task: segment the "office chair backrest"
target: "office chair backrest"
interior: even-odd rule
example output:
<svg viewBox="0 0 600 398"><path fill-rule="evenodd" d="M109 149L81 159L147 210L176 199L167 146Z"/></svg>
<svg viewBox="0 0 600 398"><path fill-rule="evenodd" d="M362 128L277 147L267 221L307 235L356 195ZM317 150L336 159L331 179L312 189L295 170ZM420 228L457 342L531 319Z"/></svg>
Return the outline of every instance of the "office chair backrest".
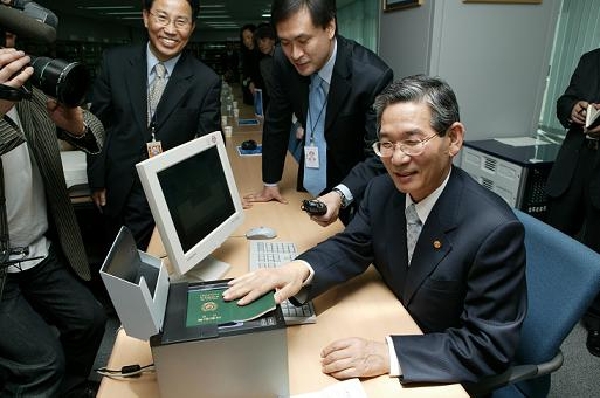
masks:
<svg viewBox="0 0 600 398"><path fill-rule="evenodd" d="M542 222L516 209L515 214L524 225L525 231L527 291L528 295L528 311L524 322L515 363L520 364L540 364L553 358L558 352L560 346L575 325L582 317L595 296L600 290L600 255L579 242ZM550 375L518 383L516 387L527 397L546 397L550 388Z"/></svg>

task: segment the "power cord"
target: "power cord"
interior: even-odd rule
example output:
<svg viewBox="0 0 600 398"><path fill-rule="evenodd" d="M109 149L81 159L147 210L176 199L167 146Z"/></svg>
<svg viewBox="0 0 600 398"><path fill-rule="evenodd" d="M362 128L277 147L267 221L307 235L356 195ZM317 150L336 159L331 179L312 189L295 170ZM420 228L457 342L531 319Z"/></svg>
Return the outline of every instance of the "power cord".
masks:
<svg viewBox="0 0 600 398"><path fill-rule="evenodd" d="M144 373L156 372L155 371L153 362L152 364L141 366L139 364L123 366L120 370L112 370L105 367L99 368L95 370L98 374L111 378L138 378Z"/></svg>

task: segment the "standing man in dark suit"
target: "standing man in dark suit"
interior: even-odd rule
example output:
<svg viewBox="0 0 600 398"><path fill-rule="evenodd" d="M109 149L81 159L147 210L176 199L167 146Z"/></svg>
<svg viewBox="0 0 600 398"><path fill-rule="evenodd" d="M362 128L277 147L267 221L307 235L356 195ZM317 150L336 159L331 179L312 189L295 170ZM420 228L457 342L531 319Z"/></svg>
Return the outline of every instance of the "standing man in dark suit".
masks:
<svg viewBox="0 0 600 398"><path fill-rule="evenodd" d="M134 165L149 156L149 150L159 149L165 151L199 136L220 129L220 79L211 69L190 54L183 51L193 31L198 8L198 0L145 0L143 13L144 23L149 35L148 44L109 50L105 53L101 72L96 81L91 97L91 111L101 119L106 129L107 141L101 155L89 161L88 176L94 200L108 218L113 234L122 225L129 227L136 239L139 249L146 249L154 227L154 221Z"/></svg>
<svg viewBox="0 0 600 398"><path fill-rule="evenodd" d="M380 121L379 141L373 145L389 173L371 179L358 212L344 231L301 255L294 261L279 269L258 271L236 278L224 294L226 300L239 298L242 305L272 289L279 289L276 294L277 303L293 295L297 301L307 300L362 273L373 263L386 284L420 327L424 335L387 337L387 341L368 341L355 336L333 342L322 350L323 371L338 379L376 376L381 374L402 375L401 382L472 382L484 375L505 371L515 353L526 306L524 228L501 198L478 184L459 168L452 166L452 160L461 148L464 133L454 92L446 83L436 78L413 76L392 84L374 101Z"/></svg>
<svg viewBox="0 0 600 398"><path fill-rule="evenodd" d="M335 0L274 0L271 13L280 42L274 53L274 74L277 85L271 94L271 105L266 116L263 137L262 169L264 186L261 193L246 195L249 201L267 201L274 200L287 203L278 190L277 183L281 178L289 140L292 114L293 112L304 129L304 154L310 153L309 162L304 155L299 162L298 189L304 188L325 203L328 209L327 214L312 218L322 225L328 225L339 217L344 223L348 222L370 179L384 172L383 166L368 144L377 139L376 116L371 104L376 95L393 80L393 72L378 56L355 42L336 34L337 29ZM324 105L310 106L312 91L317 86L325 92ZM318 174L314 181L310 176Z"/></svg>
<svg viewBox="0 0 600 398"><path fill-rule="evenodd" d="M546 190L550 198L546 222L550 225L571 236L577 236L581 230L583 243L600 254L600 126L585 128L587 106L592 103L596 109L600 109L600 48L583 55L564 94L557 101L557 118L568 131L547 181ZM594 355L600 357L600 293L591 305L585 318L588 334L586 343L588 351Z"/></svg>
<svg viewBox="0 0 600 398"><path fill-rule="evenodd" d="M0 99L0 397L92 397L96 395L87 380L103 336L105 319L104 309L81 281L90 281L90 271L80 232L69 197L64 177L57 137L83 150L97 153L102 145L103 127L95 116L79 107L69 108L48 98L40 90L34 89L32 97L15 103ZM0 48L0 83L18 89L33 73L32 67L26 67L30 60L24 53L10 48ZM11 34L6 46L13 47Z"/></svg>

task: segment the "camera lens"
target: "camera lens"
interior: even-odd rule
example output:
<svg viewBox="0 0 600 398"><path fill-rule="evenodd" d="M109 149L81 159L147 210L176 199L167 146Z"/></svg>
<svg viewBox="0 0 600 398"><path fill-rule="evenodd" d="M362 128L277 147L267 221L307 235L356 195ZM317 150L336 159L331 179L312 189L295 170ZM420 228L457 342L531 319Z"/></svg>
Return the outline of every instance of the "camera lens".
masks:
<svg viewBox="0 0 600 398"><path fill-rule="evenodd" d="M90 82L90 77L88 72L84 65L78 62L67 62L62 60L45 57L39 57L31 56L31 65L35 71L32 77L34 85L42 90L47 95L54 98L59 102L65 105L73 107L80 105L83 101Z"/></svg>

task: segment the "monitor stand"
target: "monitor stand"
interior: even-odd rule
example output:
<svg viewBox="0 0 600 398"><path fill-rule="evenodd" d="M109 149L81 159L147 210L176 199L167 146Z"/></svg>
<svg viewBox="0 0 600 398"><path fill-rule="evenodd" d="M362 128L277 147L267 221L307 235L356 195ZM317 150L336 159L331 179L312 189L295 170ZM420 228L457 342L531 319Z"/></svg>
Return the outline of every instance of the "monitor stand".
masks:
<svg viewBox="0 0 600 398"><path fill-rule="evenodd" d="M178 282L182 281L191 282L220 280L230 268L230 264L216 259L213 255L208 255L207 257L183 275L170 278Z"/></svg>

